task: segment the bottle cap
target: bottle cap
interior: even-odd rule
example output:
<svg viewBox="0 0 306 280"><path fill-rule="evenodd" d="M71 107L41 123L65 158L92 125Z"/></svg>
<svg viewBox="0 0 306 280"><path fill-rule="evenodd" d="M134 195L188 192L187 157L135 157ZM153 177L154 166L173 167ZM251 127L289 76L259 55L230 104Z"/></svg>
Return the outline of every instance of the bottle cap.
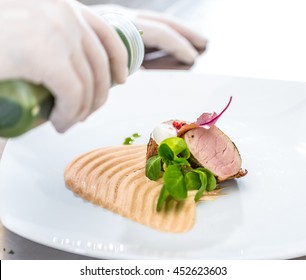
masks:
<svg viewBox="0 0 306 280"><path fill-rule="evenodd" d="M143 61L144 55L144 46L142 38L141 33L132 22L132 21L125 17L119 14L106 14L102 16L107 22L113 26L123 42L128 52L128 59L129 57L128 63L129 75L133 73L138 70L141 65Z"/></svg>

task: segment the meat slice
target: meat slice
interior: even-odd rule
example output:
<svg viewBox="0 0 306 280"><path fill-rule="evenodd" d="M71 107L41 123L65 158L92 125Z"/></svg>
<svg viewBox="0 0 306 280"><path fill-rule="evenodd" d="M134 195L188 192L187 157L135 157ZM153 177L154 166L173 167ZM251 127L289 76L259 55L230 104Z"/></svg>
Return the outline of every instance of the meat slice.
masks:
<svg viewBox="0 0 306 280"><path fill-rule="evenodd" d="M213 172L216 177L218 182L233 178L237 178L246 175L247 171L242 169L241 168L242 161L238 149L228 136L223 133L220 129L213 125L209 130L201 127L195 128L188 131L183 136L191 153L191 157L190 161L193 166L203 166Z"/></svg>

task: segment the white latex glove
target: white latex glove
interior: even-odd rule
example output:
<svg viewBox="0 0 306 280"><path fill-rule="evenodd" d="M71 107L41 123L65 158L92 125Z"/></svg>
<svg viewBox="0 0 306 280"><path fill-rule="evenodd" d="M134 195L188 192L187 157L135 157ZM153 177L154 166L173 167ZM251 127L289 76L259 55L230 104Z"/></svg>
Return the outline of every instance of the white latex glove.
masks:
<svg viewBox="0 0 306 280"><path fill-rule="evenodd" d="M92 112L105 102L110 85L112 81L118 84L124 82L128 74L127 64L128 59L126 49L120 38L112 27L86 7L73 0L0 0L0 80L19 78L42 84L52 92L55 98L55 106L51 114L50 119L54 126L59 132L63 132L79 120L83 120Z"/></svg>
<svg viewBox="0 0 306 280"><path fill-rule="evenodd" d="M168 15L162 13L145 10L141 10L131 9L116 5L92 5L91 7L97 14L102 15L106 13L118 13L129 17L139 29L143 31L143 38L145 46L150 48L151 47L160 49L174 56L177 60L187 64L193 64L195 59L199 55L197 49L202 50L206 47L207 41L203 36L199 34L183 23Z"/></svg>

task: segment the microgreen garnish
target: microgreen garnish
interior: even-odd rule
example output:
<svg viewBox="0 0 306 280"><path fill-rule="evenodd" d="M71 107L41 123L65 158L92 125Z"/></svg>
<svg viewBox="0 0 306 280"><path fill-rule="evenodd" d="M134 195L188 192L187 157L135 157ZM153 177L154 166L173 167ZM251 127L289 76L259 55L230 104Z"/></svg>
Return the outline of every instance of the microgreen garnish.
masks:
<svg viewBox="0 0 306 280"><path fill-rule="evenodd" d="M142 135L139 133L135 133L133 134L131 135L133 136L126 137L123 143L123 145L129 145L133 144L133 143L135 139L140 137Z"/></svg>
<svg viewBox="0 0 306 280"><path fill-rule="evenodd" d="M177 125L173 127L176 127L178 129L177 136L181 136L182 135L188 131L195 128L200 127L206 128L208 129L214 125L222 115L228 108L230 105L232 100L232 96L231 96L225 108L218 114L216 112L210 113L204 113L200 116L197 118L196 122L188 123L190 124L185 124L179 127L179 124L175 124Z"/></svg>
<svg viewBox="0 0 306 280"><path fill-rule="evenodd" d="M180 201L186 199L188 195L188 191L197 190L194 198L197 202L205 191L210 191L216 189L216 180L212 172L202 167L193 169L188 161L190 156L190 152L184 139L179 137L171 137L173 138L168 138L161 142L158 149L158 155L155 155L148 159L146 165L146 176L150 179L155 181L162 177L163 177L163 185L157 203L157 211L160 211L165 201L170 198Z"/></svg>
<svg viewBox="0 0 306 280"><path fill-rule="evenodd" d="M204 113L197 119L196 124L197 124L202 127L210 127L214 125L221 116L227 109L230 105L232 100L232 96L231 96L228 103L224 109L219 114L215 113L215 112L211 114L205 113Z"/></svg>

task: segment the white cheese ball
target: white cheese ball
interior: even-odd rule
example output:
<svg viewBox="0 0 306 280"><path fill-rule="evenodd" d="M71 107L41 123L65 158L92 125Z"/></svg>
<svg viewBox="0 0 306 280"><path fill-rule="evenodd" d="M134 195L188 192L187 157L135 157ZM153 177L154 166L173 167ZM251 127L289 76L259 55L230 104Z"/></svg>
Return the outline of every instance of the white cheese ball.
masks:
<svg viewBox="0 0 306 280"><path fill-rule="evenodd" d="M176 130L172 125L164 123L162 123L155 127L152 133L153 138L156 142L158 145L164 140L168 138L175 137L177 136L177 132Z"/></svg>

